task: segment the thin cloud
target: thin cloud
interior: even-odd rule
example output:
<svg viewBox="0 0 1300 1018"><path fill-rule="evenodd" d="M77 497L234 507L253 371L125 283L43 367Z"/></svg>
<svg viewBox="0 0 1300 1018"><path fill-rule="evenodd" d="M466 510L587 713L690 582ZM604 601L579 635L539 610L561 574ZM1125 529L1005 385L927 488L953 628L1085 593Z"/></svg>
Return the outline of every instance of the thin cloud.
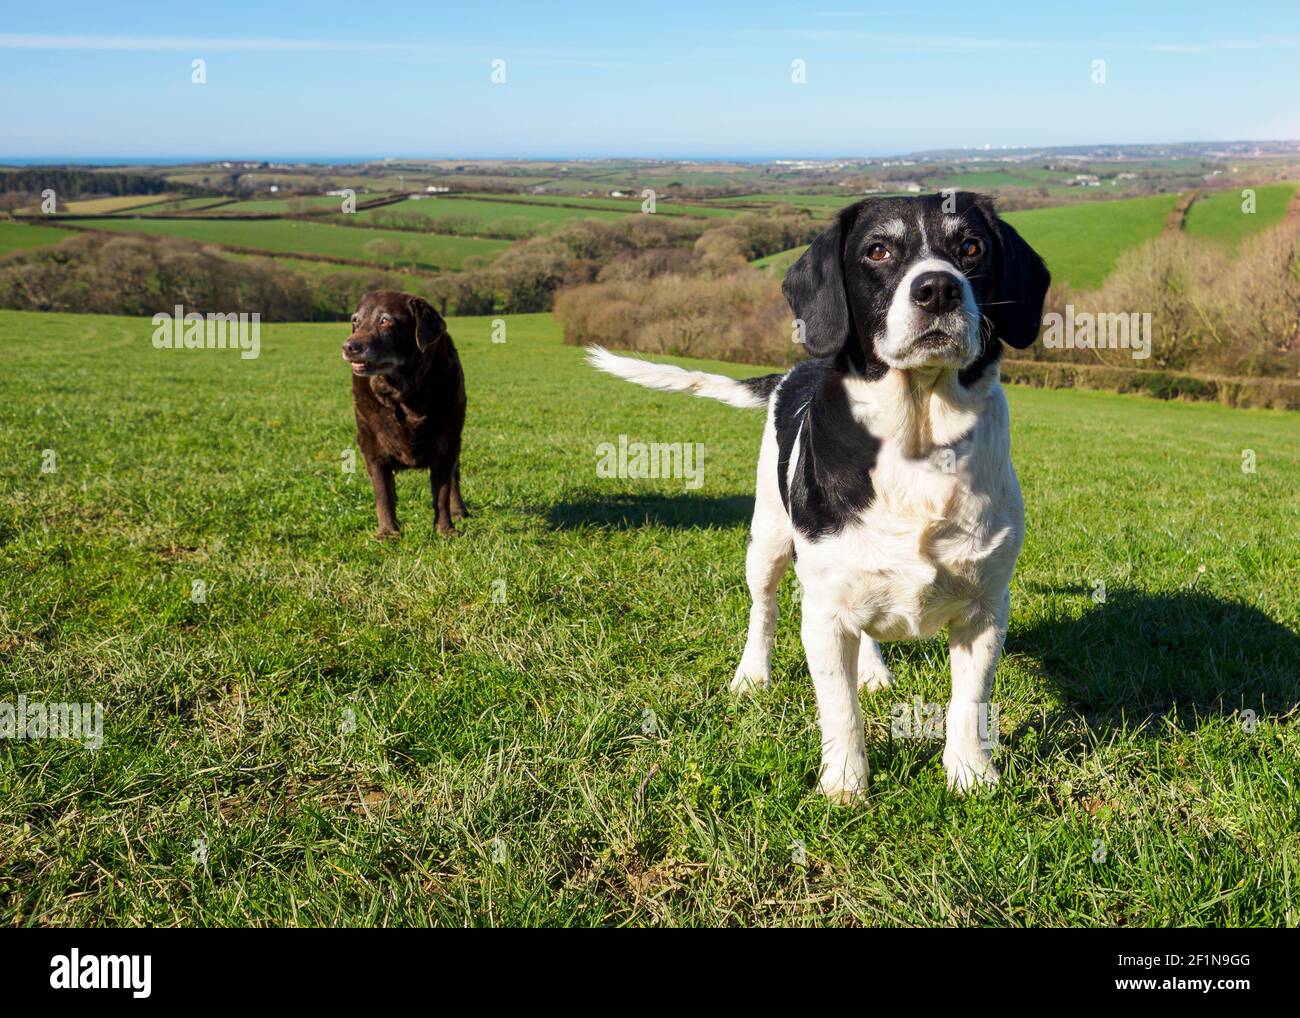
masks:
<svg viewBox="0 0 1300 1018"><path fill-rule="evenodd" d="M1032 39L1016 39L997 37L949 36L854 30L810 29L788 30L742 29L739 34L772 37L795 38L814 43L838 43L869 44L901 50L980 51L1004 50L1011 51L1096 50L1200 55L1214 53L1300 48L1300 37L1282 37L1254 40L1220 41L1207 43L1129 42L1120 43L1095 41Z"/></svg>
<svg viewBox="0 0 1300 1018"><path fill-rule="evenodd" d="M396 50L412 48L406 45L342 41L271 38L227 38L78 35L0 34L0 49L58 50L145 51L192 51L198 49L213 51L353 51Z"/></svg>
<svg viewBox="0 0 1300 1018"><path fill-rule="evenodd" d="M183 52L188 54L214 52L375 52L435 59L442 63L475 64L502 57L519 66L595 69L630 69L638 67L672 66L666 63L640 60L593 59L590 54L525 49L501 51L479 47L481 54L475 54L470 48L440 46L418 43L396 43L311 39L271 38L74 35L0 34L0 50L92 51L113 52Z"/></svg>

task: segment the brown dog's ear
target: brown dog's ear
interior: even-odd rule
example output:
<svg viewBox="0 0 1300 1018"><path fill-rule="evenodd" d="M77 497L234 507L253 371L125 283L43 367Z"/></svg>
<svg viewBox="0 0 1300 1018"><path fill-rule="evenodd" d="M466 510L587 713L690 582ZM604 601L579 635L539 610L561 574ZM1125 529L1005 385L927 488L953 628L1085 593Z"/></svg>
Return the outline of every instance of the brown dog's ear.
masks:
<svg viewBox="0 0 1300 1018"><path fill-rule="evenodd" d="M446 333L445 321L428 301L419 297L410 297L409 308L416 321L416 340L419 351L424 352Z"/></svg>
<svg viewBox="0 0 1300 1018"><path fill-rule="evenodd" d="M991 201L980 195L975 202L988 223L996 241L997 286L993 300L985 315L992 323L996 334L1001 340L1018 349L1026 348L1034 342L1040 330L1043 305L1050 283L1050 274L1043 260L1018 233L1015 229L998 216Z"/></svg>
<svg viewBox="0 0 1300 1018"><path fill-rule="evenodd" d="M830 226L815 238L810 246L788 271L782 283L782 291L794 314L796 322L801 322L805 349L811 357L831 357L840 351L849 339L852 329L843 265L843 252L845 240L855 221L862 202L841 211Z"/></svg>

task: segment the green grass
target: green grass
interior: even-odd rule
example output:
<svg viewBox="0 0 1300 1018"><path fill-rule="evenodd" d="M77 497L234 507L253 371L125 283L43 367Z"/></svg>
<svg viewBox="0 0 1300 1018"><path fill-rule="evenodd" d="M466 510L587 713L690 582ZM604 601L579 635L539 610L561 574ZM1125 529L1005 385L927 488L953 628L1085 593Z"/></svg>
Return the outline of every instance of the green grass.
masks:
<svg viewBox="0 0 1300 1018"><path fill-rule="evenodd" d="M498 202L504 205L527 206L553 206L576 210L603 210L635 215L641 214L642 199L638 188L634 193L639 197L626 199L560 195L527 195L521 194L505 196L458 196L463 200ZM736 214L736 210L729 208L664 200L661 194L656 203L654 214L696 217L728 217Z"/></svg>
<svg viewBox="0 0 1300 1018"><path fill-rule="evenodd" d="M1055 280L1062 281L1077 289L1089 289L1100 285L1113 268L1121 253L1159 235L1175 200L1173 195L1158 196L1095 202L1007 213L1005 217L1045 259Z"/></svg>
<svg viewBox="0 0 1300 1018"><path fill-rule="evenodd" d="M1027 541L1012 589L1011 629L995 695L1001 711L1000 789L963 802L946 793L937 744L889 738L891 706L947 699L947 654L941 640L885 647L900 687L864 701L873 776L869 802L860 809L829 808L813 791L819 739L789 579L782 592L773 690L747 702L726 691L743 639L748 606L742 569L761 416L592 375L547 316L508 317L507 343L492 344L490 319L452 320L470 389L463 483L472 514L460 542L434 539L424 476L400 475L401 540L378 543L366 475L340 469L354 441L348 377L338 358L338 325L266 325L256 361L225 351L154 351L147 319L0 313L0 701L101 701L105 744L94 753L62 741L0 741L0 924L783 924L1128 925L1300 924L1300 741L1296 729L1300 556L1295 536L1296 416L1083 392L1012 390L1013 448L1027 507ZM596 478L596 443L635 440L705 443L705 484ZM58 472L40 473L43 449L55 450ZM1255 450L1257 473L1241 473L1242 449ZM192 581L207 583L206 603L191 602ZM1258 726L1241 725L1238 709L1256 710Z"/></svg>
<svg viewBox="0 0 1300 1018"><path fill-rule="evenodd" d="M125 195L81 200L74 200L66 203L66 212L76 215L105 214L123 213L157 204L161 201L172 200L176 196L166 195Z"/></svg>
<svg viewBox="0 0 1300 1018"><path fill-rule="evenodd" d="M639 206L629 206L620 211L609 211L598 207L572 208L549 204L465 199L446 196L438 196L356 211L356 216L363 221L380 217L382 221L395 216L414 223L453 217L468 220L470 229L486 231L507 229L523 233L532 231L545 232L578 220L590 219L606 221L622 221L628 214L638 212Z"/></svg>
<svg viewBox="0 0 1300 1018"><path fill-rule="evenodd" d="M788 205L800 209L806 209L816 214L824 214L828 217L838 210L863 199L866 195L848 192L841 194L817 194L783 193L758 194L718 199L719 204L732 205L757 205L761 206Z"/></svg>
<svg viewBox="0 0 1300 1018"><path fill-rule="evenodd" d="M750 264L757 268L765 269L783 277L793 263L807 250L807 244L795 248L786 250L754 260Z"/></svg>
<svg viewBox="0 0 1300 1018"><path fill-rule="evenodd" d="M429 269L459 269L470 256L491 258L508 246L508 241L481 238L449 236L403 231L357 228L294 220L214 221L158 220L68 220L90 228L180 237L201 242L256 249L279 254L314 254L376 262L376 257L364 250L367 244L379 240L398 244L403 249L414 248L419 252L414 257L400 256L399 265Z"/></svg>
<svg viewBox="0 0 1300 1018"><path fill-rule="evenodd" d="M1193 204L1185 220L1184 229L1191 236L1208 238L1235 246L1247 237L1278 224L1282 219L1297 188L1296 182L1253 186L1256 196L1254 213L1243 212L1242 188L1207 194Z"/></svg>
<svg viewBox="0 0 1300 1018"><path fill-rule="evenodd" d="M340 196L320 195L302 195L285 198L244 200L220 207L217 213L223 215L282 214L301 207L302 211L324 212L322 211L341 212L343 200ZM379 194L356 192L356 200L358 204L378 199L383 196Z"/></svg>
<svg viewBox="0 0 1300 1018"><path fill-rule="evenodd" d="M75 235L70 231L49 227L13 222L0 222L0 255L12 251L57 244L69 239Z"/></svg>
<svg viewBox="0 0 1300 1018"><path fill-rule="evenodd" d="M200 210L216 207L225 208L230 207L229 199L222 196L205 196L164 201L127 210L129 214L144 214L148 215L169 214L193 210Z"/></svg>

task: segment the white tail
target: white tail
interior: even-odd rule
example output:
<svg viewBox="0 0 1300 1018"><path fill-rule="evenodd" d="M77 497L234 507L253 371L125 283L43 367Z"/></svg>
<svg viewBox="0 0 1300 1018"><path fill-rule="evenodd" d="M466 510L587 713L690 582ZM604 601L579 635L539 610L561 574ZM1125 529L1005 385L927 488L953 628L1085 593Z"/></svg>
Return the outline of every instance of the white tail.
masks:
<svg viewBox="0 0 1300 1018"><path fill-rule="evenodd" d="M737 408L755 408L764 407L780 376L772 375L745 380L699 371L690 371L676 366L652 363L644 360L616 355L599 346L587 347L587 357L590 364L597 369L645 387L659 390L688 392L696 396L713 399Z"/></svg>

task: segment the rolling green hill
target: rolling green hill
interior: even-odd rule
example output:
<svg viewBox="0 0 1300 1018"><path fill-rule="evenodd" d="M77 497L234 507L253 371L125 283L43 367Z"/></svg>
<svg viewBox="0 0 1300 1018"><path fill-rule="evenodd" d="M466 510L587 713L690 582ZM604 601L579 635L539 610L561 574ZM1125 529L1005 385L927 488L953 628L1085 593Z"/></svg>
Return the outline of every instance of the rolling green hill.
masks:
<svg viewBox="0 0 1300 1018"><path fill-rule="evenodd" d="M1174 200L1173 196L1151 197L1079 204L1007 213L1005 217L1046 260L1054 278L1079 289L1091 288L1100 284L1112 269L1119 254L1159 234ZM806 248L800 247L753 261L754 266L783 273Z"/></svg>
<svg viewBox="0 0 1300 1018"><path fill-rule="evenodd" d="M1100 285L1113 268L1121 253L1159 235L1175 200L1172 194L1148 197L1088 203L1007 213L1005 217L1045 259L1054 278L1078 289L1089 289Z"/></svg>
<svg viewBox="0 0 1300 1018"><path fill-rule="evenodd" d="M1205 194L1193 204L1186 217L1184 229L1189 236L1206 238L1234 245L1250 235L1275 225L1281 221L1297 188L1295 181L1277 184L1259 185L1253 188L1256 193L1255 212L1249 213L1243 212L1242 188Z"/></svg>
<svg viewBox="0 0 1300 1018"><path fill-rule="evenodd" d="M143 220L75 220L67 220L94 229L181 237L202 242L247 248L279 254L311 254L427 269L459 269L470 256L490 258L509 246L507 241L469 237L446 236L403 231L354 228L295 220L229 221ZM395 245L403 252L393 264L391 257L366 250L375 240Z"/></svg>
<svg viewBox="0 0 1300 1018"><path fill-rule="evenodd" d="M69 239L74 235L71 231L38 225L15 222L0 222L0 255L13 251L56 244Z"/></svg>
<svg viewBox="0 0 1300 1018"><path fill-rule="evenodd" d="M597 206L573 208L534 202L496 201L468 199L446 196L437 196L410 200L369 210L360 210L355 214L360 221L397 217L415 223L451 218L464 221L468 228L486 231L544 232L574 221L586 219L620 221L635 210L635 206L619 211L609 211Z"/></svg>

